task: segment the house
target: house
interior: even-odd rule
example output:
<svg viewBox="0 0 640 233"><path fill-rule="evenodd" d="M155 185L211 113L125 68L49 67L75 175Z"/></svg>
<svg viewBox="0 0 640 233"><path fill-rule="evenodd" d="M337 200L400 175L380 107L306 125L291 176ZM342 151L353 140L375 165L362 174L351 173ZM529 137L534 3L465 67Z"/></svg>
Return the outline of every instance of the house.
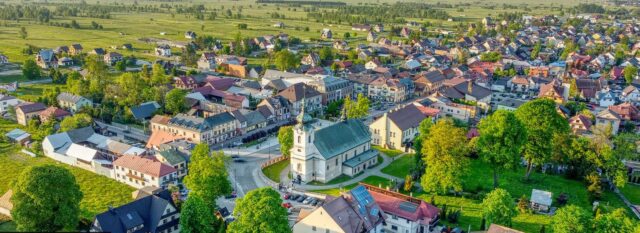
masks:
<svg viewBox="0 0 640 233"><path fill-rule="evenodd" d="M40 120L40 122L47 122L51 120L61 121L64 118L71 115L72 114L62 109L52 106L50 106L39 114Z"/></svg>
<svg viewBox="0 0 640 233"><path fill-rule="evenodd" d="M467 81L446 89L442 93L444 96L454 100L462 100L476 102L478 107L487 110L490 106L492 94L491 90L489 89L474 83L473 81Z"/></svg>
<svg viewBox="0 0 640 233"><path fill-rule="evenodd" d="M62 57L58 62L58 66L66 67L74 65L73 64L73 59L72 59L68 57Z"/></svg>
<svg viewBox="0 0 640 233"><path fill-rule="evenodd" d="M368 90L367 97L371 100L378 100L393 103L399 103L404 101L411 97L410 96L411 90L410 86L414 83L410 82L408 83L398 79L391 79L383 77L379 77L371 82L368 86Z"/></svg>
<svg viewBox="0 0 640 233"><path fill-rule="evenodd" d="M156 46L154 50L156 55L158 56L165 57L171 57L172 55L171 47L169 45L163 44L165 45L160 45Z"/></svg>
<svg viewBox="0 0 640 233"><path fill-rule="evenodd" d="M157 115L150 121L152 132L156 130L162 130L167 131L173 134L182 136L187 140L196 143L202 143L214 144L221 143L231 138L238 136L240 127L238 122L229 112L224 112L202 118L194 116L190 116L182 113L166 120L166 118Z"/></svg>
<svg viewBox="0 0 640 233"><path fill-rule="evenodd" d="M282 22L278 22L274 24L273 23L273 27L280 28L284 28L285 26L286 25Z"/></svg>
<svg viewBox="0 0 640 233"><path fill-rule="evenodd" d="M193 76L182 76L174 78L174 87L177 88L181 89L190 90L194 89L198 87L198 83Z"/></svg>
<svg viewBox="0 0 640 233"><path fill-rule="evenodd" d="M597 113L596 117L596 121L595 125L599 127L611 127L612 133L616 135L620 127L622 120L621 116L615 112L609 109L605 109Z"/></svg>
<svg viewBox="0 0 640 233"><path fill-rule="evenodd" d="M617 94L615 93L611 90L607 88L603 89L596 94L596 99L595 99L600 107L608 107L614 105L618 100Z"/></svg>
<svg viewBox="0 0 640 233"><path fill-rule="evenodd" d="M362 121L354 119L344 120L338 122L334 124L329 124L315 121L305 111L301 111L297 118L297 123L294 127L294 142L291 151L291 169L294 179L304 183L315 181L326 183L341 175L354 176L363 172L369 167L375 166L377 162L378 151L371 148L371 136L367 127Z"/></svg>
<svg viewBox="0 0 640 233"><path fill-rule="evenodd" d="M44 111L47 108L45 104L40 103L24 102L26 103L22 103L15 106L16 118L17 122L22 125L26 126L30 120L34 118L39 117L40 112Z"/></svg>
<svg viewBox="0 0 640 233"><path fill-rule="evenodd" d="M90 232L132 233L142 232L157 233L180 233L180 226L179 222L180 214L174 203L170 192L165 190L157 193L152 193L121 206L114 208L110 208L106 211L97 215L91 226Z"/></svg>
<svg viewBox="0 0 640 233"><path fill-rule="evenodd" d="M554 100L556 103L561 104L565 102L566 100L566 94L568 97L568 92L567 88L561 85L558 81L554 79L553 81L547 84L545 84L541 85L538 95L538 98L548 98Z"/></svg>
<svg viewBox="0 0 640 233"><path fill-rule="evenodd" d="M369 31L371 30L371 26L367 24L353 24L351 30L358 31Z"/></svg>
<svg viewBox="0 0 640 233"><path fill-rule="evenodd" d="M58 105L62 108L67 109L74 113L78 111L84 107L90 107L93 105L92 101L88 99L81 96L72 94L67 92L61 92L56 98Z"/></svg>
<svg viewBox="0 0 640 233"><path fill-rule="evenodd" d="M146 102L141 104L137 106L131 107L130 111L135 119L139 121L144 121L149 119L154 116L154 113L161 107L158 103L154 101L149 101L151 102Z"/></svg>
<svg viewBox="0 0 640 233"><path fill-rule="evenodd" d="M81 55L83 51L83 49L82 45L78 44L72 44L69 48L69 55L75 56L77 55Z"/></svg>
<svg viewBox="0 0 640 233"><path fill-rule="evenodd" d="M579 135L585 134L589 133L592 125L591 119L590 118L586 116L581 114L577 114L577 115L569 119L570 128L574 134Z"/></svg>
<svg viewBox="0 0 640 233"><path fill-rule="evenodd" d="M290 108L288 100L282 96L277 95L269 98L263 99L257 106L257 110L267 116L272 116L274 121L283 121L289 119L291 116L290 112ZM265 113L267 109L268 114Z"/></svg>
<svg viewBox="0 0 640 233"><path fill-rule="evenodd" d="M520 106L527 102L519 99L511 98L505 98L500 101L496 103L497 110L501 110L514 111Z"/></svg>
<svg viewBox="0 0 640 233"><path fill-rule="evenodd" d="M516 75L507 82L507 86L511 89L512 92L527 92L531 91L535 89L535 84L532 79L529 78L525 76Z"/></svg>
<svg viewBox="0 0 640 233"><path fill-rule="evenodd" d="M341 100L349 96L353 96L353 84L347 80L340 78L335 77L328 75L319 75L312 77L315 79L307 84L309 85L322 94L322 104L325 105L331 102Z"/></svg>
<svg viewBox="0 0 640 233"><path fill-rule="evenodd" d="M322 30L321 37L323 39L332 39L332 34L333 36L331 29L328 29L326 28Z"/></svg>
<svg viewBox="0 0 640 233"><path fill-rule="evenodd" d="M31 140L31 135L28 133L20 129L14 129L5 134L5 135L11 142L16 143L22 145L27 145Z"/></svg>
<svg viewBox="0 0 640 233"><path fill-rule="evenodd" d="M464 121L468 121L476 117L477 112L477 108L474 106L465 105L456 103L444 97L440 96L430 96L418 103L422 106L430 107L436 109L440 110L439 116L447 116L455 118Z"/></svg>
<svg viewBox="0 0 640 233"><path fill-rule="evenodd" d="M413 140L418 134L418 127L422 121L428 117L432 117L433 121L438 116L439 110L427 107L419 106L412 104L408 104L408 105L394 109L384 113L381 117L373 121L369 126L372 140L372 144L396 150L410 147Z"/></svg>
<svg viewBox="0 0 640 233"><path fill-rule="evenodd" d="M23 102L23 101L13 96L2 94L0 94L0 114L4 113L8 111L9 107L14 107Z"/></svg>
<svg viewBox="0 0 640 233"><path fill-rule="evenodd" d="M551 206L552 202L552 198L553 194L550 192L541 190L533 189L532 192L530 201L531 207L533 210L546 213L550 211Z"/></svg>
<svg viewBox="0 0 640 233"><path fill-rule="evenodd" d="M243 134L259 129L263 128L267 126L267 119L263 114L258 111L253 111L245 109L239 109L231 112L231 114L240 122L240 126Z"/></svg>
<svg viewBox="0 0 640 233"><path fill-rule="evenodd" d="M170 185L176 185L177 177L177 170L171 166L161 162L154 158L131 155L126 155L119 158L113 162L114 172L114 178L118 181L139 189L147 186L158 187L165 189Z"/></svg>
<svg viewBox="0 0 640 233"><path fill-rule="evenodd" d="M524 233L524 232L516 230L503 226L495 224L492 223L486 233Z"/></svg>
<svg viewBox="0 0 640 233"><path fill-rule="evenodd" d="M201 56L197 62L198 69L205 71L214 71L216 68L216 59L215 61L216 54L213 52L204 52Z"/></svg>
<svg viewBox="0 0 640 233"><path fill-rule="evenodd" d="M8 64L9 62L8 58L4 55L2 54L0 54L0 65L4 64Z"/></svg>
<svg viewBox="0 0 640 233"><path fill-rule="evenodd" d="M384 222L387 217L381 210L380 206L375 202L371 194L361 185L338 197L333 197L329 196L323 205L309 212L301 212L299 218L303 218L293 225L292 230L293 233L307 233L330 232L353 233L360 233L364 232L371 233L379 233L383 232Z"/></svg>
<svg viewBox="0 0 640 233"><path fill-rule="evenodd" d="M195 40L197 36L195 32L191 31L186 31L188 32L185 32L184 36L186 39L190 39Z"/></svg>
<svg viewBox="0 0 640 233"><path fill-rule="evenodd" d="M43 69L57 68L58 66L58 59L55 53L50 49L43 49L38 52L35 59L37 64L37 65Z"/></svg>
<svg viewBox="0 0 640 233"><path fill-rule="evenodd" d="M637 86L629 85L622 90L620 97L621 100L627 102L640 102L640 91Z"/></svg>
<svg viewBox="0 0 640 233"><path fill-rule="evenodd" d="M104 62L109 65L113 65L118 62L123 60L124 59L122 55L120 53L114 52L109 52L105 55L104 56Z"/></svg>
<svg viewBox="0 0 640 233"><path fill-rule="evenodd" d="M309 54L302 58L301 63L303 65L307 65L313 67L315 67L321 65L321 60L318 54L314 52L309 53Z"/></svg>
<svg viewBox="0 0 640 233"><path fill-rule="evenodd" d="M69 47L67 46L61 46L57 47L53 50L56 54L61 55L69 53Z"/></svg>
<svg viewBox="0 0 640 233"><path fill-rule="evenodd" d="M309 85L302 83L297 83L292 85L281 91L278 95L287 99L289 103L290 109L289 109L292 115L298 115L301 111L302 107L304 107L306 111L311 113L318 112L322 111L322 94Z"/></svg>
<svg viewBox="0 0 640 233"><path fill-rule="evenodd" d="M113 171L112 162L118 158L126 155L137 156L146 155L146 150L113 140L105 136L95 133L92 127L83 127L85 128L76 129L46 136L42 143L42 148L45 156L66 164L88 170L98 174L113 178Z"/></svg>
<svg viewBox="0 0 640 233"><path fill-rule="evenodd" d="M106 53L106 51L102 48L96 48L92 49L89 53L89 54L94 55L95 55L99 58L102 58Z"/></svg>
<svg viewBox="0 0 640 233"><path fill-rule="evenodd" d="M432 232L440 220L439 215L440 210L436 207L420 199L409 196L382 188L365 184L360 184L368 190L375 202L387 216L383 225L384 231L389 232Z"/></svg>
<svg viewBox="0 0 640 233"><path fill-rule="evenodd" d="M621 120L626 121L640 121L640 111L637 107L632 104L627 102L627 103L618 104L618 105L609 106L608 109L614 112L620 116Z"/></svg>

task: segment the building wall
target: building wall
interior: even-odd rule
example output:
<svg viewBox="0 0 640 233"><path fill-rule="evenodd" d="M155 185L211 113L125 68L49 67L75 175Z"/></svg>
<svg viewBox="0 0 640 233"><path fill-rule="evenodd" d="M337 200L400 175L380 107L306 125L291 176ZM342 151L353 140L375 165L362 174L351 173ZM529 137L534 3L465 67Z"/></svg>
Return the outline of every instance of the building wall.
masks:
<svg viewBox="0 0 640 233"><path fill-rule="evenodd" d="M16 114L17 122L22 125L27 125L29 121L30 120L34 118L38 118L41 111L38 111L24 114L20 109L16 109Z"/></svg>
<svg viewBox="0 0 640 233"><path fill-rule="evenodd" d="M332 233L343 233L345 232L332 218L326 211L323 207L320 207L298 222L293 226L292 233L324 233L328 231Z"/></svg>
<svg viewBox="0 0 640 233"><path fill-rule="evenodd" d="M10 105L14 107L23 101L18 100L20 99L15 98L17 99L13 99L0 102L0 113L3 113L7 111Z"/></svg>
<svg viewBox="0 0 640 233"><path fill-rule="evenodd" d="M114 178L118 181L139 189L148 186L167 188L165 187L170 184L175 184L176 173L171 173L161 177L156 177L123 167L119 166L115 166L114 173ZM127 176L128 173L136 177L138 179Z"/></svg>

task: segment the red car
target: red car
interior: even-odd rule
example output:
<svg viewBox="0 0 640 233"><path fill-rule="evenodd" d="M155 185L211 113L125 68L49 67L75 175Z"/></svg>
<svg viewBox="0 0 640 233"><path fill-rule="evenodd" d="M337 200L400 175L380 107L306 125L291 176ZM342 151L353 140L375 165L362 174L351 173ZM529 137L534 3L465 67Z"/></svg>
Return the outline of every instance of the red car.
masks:
<svg viewBox="0 0 640 233"><path fill-rule="evenodd" d="M286 200L288 200L290 198L291 194L289 193L287 193L283 195L283 199Z"/></svg>
<svg viewBox="0 0 640 233"><path fill-rule="evenodd" d="M291 208L292 207L291 203L285 202L286 203L282 203L282 207L286 208L287 209Z"/></svg>

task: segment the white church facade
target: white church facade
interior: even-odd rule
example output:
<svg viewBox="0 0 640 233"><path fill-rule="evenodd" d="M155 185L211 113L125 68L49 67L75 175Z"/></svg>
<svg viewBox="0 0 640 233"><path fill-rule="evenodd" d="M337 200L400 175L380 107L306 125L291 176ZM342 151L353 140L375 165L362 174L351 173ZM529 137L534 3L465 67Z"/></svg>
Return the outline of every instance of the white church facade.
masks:
<svg viewBox="0 0 640 233"><path fill-rule="evenodd" d="M371 149L371 136L368 128L362 121L353 119L344 120L325 126L314 120L303 111L298 115L297 119L298 123L294 127L294 142L291 151L291 169L293 178L305 183L313 181L317 181L325 183L343 174L350 176L356 175L377 164L379 151Z"/></svg>

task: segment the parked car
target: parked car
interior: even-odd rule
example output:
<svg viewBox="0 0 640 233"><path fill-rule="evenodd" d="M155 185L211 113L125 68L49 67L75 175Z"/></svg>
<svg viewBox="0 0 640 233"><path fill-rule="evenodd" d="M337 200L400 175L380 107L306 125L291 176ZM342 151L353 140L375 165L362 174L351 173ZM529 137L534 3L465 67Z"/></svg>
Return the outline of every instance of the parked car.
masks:
<svg viewBox="0 0 640 233"><path fill-rule="evenodd" d="M312 197L309 197L303 201L303 204L309 204L316 199Z"/></svg>
<svg viewBox="0 0 640 233"><path fill-rule="evenodd" d="M285 203L282 203L282 207L287 208L288 209L292 207L292 204L287 202L283 202Z"/></svg>
<svg viewBox="0 0 640 233"><path fill-rule="evenodd" d="M231 192L232 193L224 197L227 199L232 199L237 197L236 191L235 190Z"/></svg>
<svg viewBox="0 0 640 233"><path fill-rule="evenodd" d="M243 159L234 159L233 161L236 163L244 163L247 161Z"/></svg>
<svg viewBox="0 0 640 233"><path fill-rule="evenodd" d="M302 195L295 200L300 203L304 201L307 197L306 195Z"/></svg>
<svg viewBox="0 0 640 233"><path fill-rule="evenodd" d="M318 206L316 205L321 201L318 199L313 200L310 204L310 205L314 206Z"/></svg>
<svg viewBox="0 0 640 233"><path fill-rule="evenodd" d="M297 201L297 197L298 199L300 195L296 194L291 194L288 199L291 200L295 201L296 199Z"/></svg>
<svg viewBox="0 0 640 233"><path fill-rule="evenodd" d="M288 200L291 196L291 194L290 193L286 193L283 195L283 199L286 200Z"/></svg>
<svg viewBox="0 0 640 233"><path fill-rule="evenodd" d="M240 157L237 155L231 155L231 158L236 159Z"/></svg>

